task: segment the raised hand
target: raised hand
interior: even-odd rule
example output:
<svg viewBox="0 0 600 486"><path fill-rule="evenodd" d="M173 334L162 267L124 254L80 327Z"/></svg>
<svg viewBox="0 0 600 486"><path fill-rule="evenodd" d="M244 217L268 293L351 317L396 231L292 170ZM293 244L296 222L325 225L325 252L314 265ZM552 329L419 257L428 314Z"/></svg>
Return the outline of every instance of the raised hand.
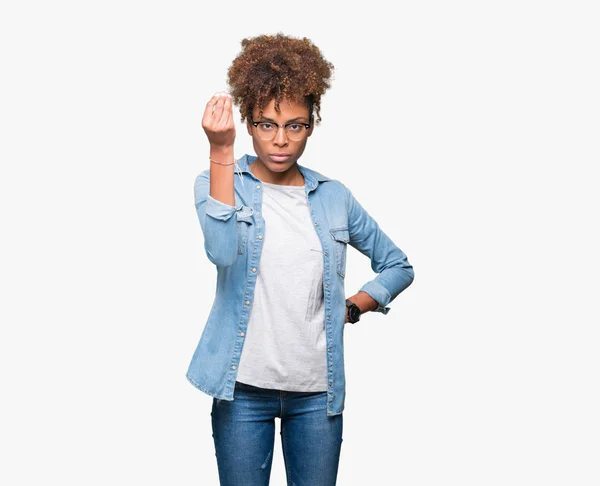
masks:
<svg viewBox="0 0 600 486"><path fill-rule="evenodd" d="M233 146L235 138L235 129L233 116L232 99L228 93L221 92L215 94L208 102L206 106L202 121L202 126L212 147L220 148Z"/></svg>

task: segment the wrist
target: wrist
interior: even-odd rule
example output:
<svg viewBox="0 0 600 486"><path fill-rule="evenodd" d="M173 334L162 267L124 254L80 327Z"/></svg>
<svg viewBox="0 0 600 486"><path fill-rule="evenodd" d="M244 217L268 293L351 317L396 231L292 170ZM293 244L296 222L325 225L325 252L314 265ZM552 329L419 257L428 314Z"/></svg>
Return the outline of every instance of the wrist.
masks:
<svg viewBox="0 0 600 486"><path fill-rule="evenodd" d="M350 300L358 306L362 314L371 311L375 310L378 306L378 302L374 299L367 293L363 291L359 291L358 293L348 298Z"/></svg>
<svg viewBox="0 0 600 486"><path fill-rule="evenodd" d="M233 162L234 158L234 149L233 145L220 146L210 145L210 157L220 162L228 163Z"/></svg>
<svg viewBox="0 0 600 486"><path fill-rule="evenodd" d="M350 299L346 299L346 317L345 322L355 323L360 320L361 312L360 308Z"/></svg>

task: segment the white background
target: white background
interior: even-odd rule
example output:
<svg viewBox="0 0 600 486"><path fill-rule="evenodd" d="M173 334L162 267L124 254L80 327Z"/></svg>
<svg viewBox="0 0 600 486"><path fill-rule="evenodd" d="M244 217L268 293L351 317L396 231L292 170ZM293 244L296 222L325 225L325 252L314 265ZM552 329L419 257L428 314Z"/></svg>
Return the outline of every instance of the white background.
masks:
<svg viewBox="0 0 600 486"><path fill-rule="evenodd" d="M322 99L322 119L299 163L343 182L415 265L415 282L392 303L389 315L369 313L345 333L347 388L343 443L338 479L339 485L600 485L598 253L598 177L592 175L599 161L600 95L598 14L591 1L401 2L372 1L360 8L328 2L231 2L202 6L201 2L199 1L3 2L0 12L1 308L2 460L0 483L8 485L217 485L218 479L210 421L211 398L190 385L184 376L214 299L215 269L207 259L192 199L195 176L207 168L208 144L200 123L205 104L214 92L226 89L226 71L245 37L277 32L310 38L336 67L332 88ZM349 248L346 288L349 297L374 275L365 256ZM286 484L278 421L271 485ZM237 111L236 157L254 152Z"/></svg>

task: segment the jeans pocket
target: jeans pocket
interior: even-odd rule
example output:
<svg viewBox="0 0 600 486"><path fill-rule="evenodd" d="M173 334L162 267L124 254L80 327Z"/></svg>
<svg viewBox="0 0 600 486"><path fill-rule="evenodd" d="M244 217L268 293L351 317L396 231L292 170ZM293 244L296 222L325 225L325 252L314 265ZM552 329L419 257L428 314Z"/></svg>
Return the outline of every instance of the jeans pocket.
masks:
<svg viewBox="0 0 600 486"><path fill-rule="evenodd" d="M238 240L237 244L238 250L238 254L244 254L247 243L250 223L243 221L237 221L238 232L237 230Z"/></svg>
<svg viewBox="0 0 600 486"><path fill-rule="evenodd" d="M349 242L349 232L347 227L343 227L341 228L331 229L330 232L333 239L334 251L336 262L336 269L338 274L341 278L345 278L347 246Z"/></svg>
<svg viewBox="0 0 600 486"><path fill-rule="evenodd" d="M242 205L236 214L237 220L237 242L238 254L244 254L247 244L250 227L253 223L253 217L254 211L252 207Z"/></svg>

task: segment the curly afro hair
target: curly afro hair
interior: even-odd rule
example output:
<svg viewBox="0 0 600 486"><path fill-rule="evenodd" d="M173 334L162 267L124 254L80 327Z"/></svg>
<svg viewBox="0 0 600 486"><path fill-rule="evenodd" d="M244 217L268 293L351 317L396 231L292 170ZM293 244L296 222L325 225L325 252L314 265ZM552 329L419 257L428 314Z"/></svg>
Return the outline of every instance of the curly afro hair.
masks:
<svg viewBox="0 0 600 486"><path fill-rule="evenodd" d="M321 97L330 86L330 79L333 74L334 66L325 59L318 48L306 37L299 39L278 33L274 35L262 35L241 40L242 50L232 63L228 71L227 79L233 103L240 106L241 121L251 121L254 108L258 107L260 117L268 103L275 98L275 110L279 112L279 104L284 98L296 103L302 103L309 107L309 115L313 118L313 109L316 110L317 119L316 124L320 123Z"/></svg>

